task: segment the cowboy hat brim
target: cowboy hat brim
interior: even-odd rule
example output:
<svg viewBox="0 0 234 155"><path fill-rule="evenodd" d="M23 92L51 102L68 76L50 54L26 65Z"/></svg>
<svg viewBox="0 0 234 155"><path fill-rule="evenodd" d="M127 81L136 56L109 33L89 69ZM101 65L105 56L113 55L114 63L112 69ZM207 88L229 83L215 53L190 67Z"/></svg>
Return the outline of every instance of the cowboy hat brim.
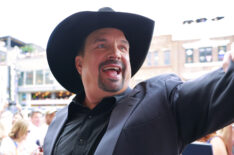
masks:
<svg viewBox="0 0 234 155"><path fill-rule="evenodd" d="M154 26L154 21L146 17L134 14L121 12L97 12L85 11L76 13L70 16L64 20L55 28L50 37L47 46L47 58L50 69L57 81L66 89L71 92L76 93L84 90L80 75L77 71L75 65L75 58L85 39L89 34L95 30L102 28L116 28L122 30L130 44L130 61L132 72L132 76L137 72L142 65L148 52L148 51L152 37Z"/></svg>

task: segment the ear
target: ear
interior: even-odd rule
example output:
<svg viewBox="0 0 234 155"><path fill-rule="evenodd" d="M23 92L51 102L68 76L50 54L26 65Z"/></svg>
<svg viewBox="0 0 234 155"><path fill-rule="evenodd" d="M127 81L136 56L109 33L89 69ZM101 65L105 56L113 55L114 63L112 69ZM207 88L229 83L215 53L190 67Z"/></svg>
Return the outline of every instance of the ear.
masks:
<svg viewBox="0 0 234 155"><path fill-rule="evenodd" d="M80 75L81 75L82 67L82 57L80 56L76 56L75 59L75 64L76 68Z"/></svg>

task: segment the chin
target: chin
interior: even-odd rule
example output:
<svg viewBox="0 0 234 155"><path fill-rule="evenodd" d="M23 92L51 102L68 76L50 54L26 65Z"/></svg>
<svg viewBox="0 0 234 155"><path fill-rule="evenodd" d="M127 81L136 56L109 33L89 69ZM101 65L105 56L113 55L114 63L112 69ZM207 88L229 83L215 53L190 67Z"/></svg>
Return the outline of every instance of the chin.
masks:
<svg viewBox="0 0 234 155"><path fill-rule="evenodd" d="M102 90L106 92L116 93L120 91L122 89L118 87L116 88L103 88Z"/></svg>

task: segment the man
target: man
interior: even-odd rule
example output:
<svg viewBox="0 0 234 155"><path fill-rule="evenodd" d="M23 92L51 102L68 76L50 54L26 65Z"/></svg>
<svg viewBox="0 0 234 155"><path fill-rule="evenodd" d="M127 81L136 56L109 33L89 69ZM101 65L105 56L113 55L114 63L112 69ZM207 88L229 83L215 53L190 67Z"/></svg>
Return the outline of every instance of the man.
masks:
<svg viewBox="0 0 234 155"><path fill-rule="evenodd" d="M30 122L29 131L30 131L27 138L27 141L30 146L29 148L33 150L32 151L36 149L38 145L42 145L44 141L44 138L46 134L47 128L48 127L43 124L44 123L43 118L44 118L43 113L39 110L33 110L30 114Z"/></svg>
<svg viewBox="0 0 234 155"><path fill-rule="evenodd" d="M50 109L48 109L45 114L45 123L49 126L51 123L53 119L54 118L57 111L56 109L52 108Z"/></svg>
<svg viewBox="0 0 234 155"><path fill-rule="evenodd" d="M55 108L52 108L48 109L45 113L45 119L46 127L42 129L47 130L48 130L49 125L50 125L54 118L57 111ZM43 154L42 151L43 153L43 149L41 141L37 140L37 142L36 140L37 148L33 150L35 152L32 152L36 155L40 155ZM44 136L41 137L44 138Z"/></svg>
<svg viewBox="0 0 234 155"><path fill-rule="evenodd" d="M68 90L77 95L69 105L60 111L56 113L56 117L49 127L45 140L44 147L44 154L49 155L67 154L124 155L149 155L153 154L162 155L176 155L180 153L185 145L215 130L233 122L234 118L234 106L233 102L234 98L233 94L234 90L234 63L229 61L234 59L233 53L228 55L225 60L225 66L230 66L225 73L222 68L198 79L183 83L177 75L170 74L158 76L138 84L135 88L131 89L128 87L131 77L138 71L145 59L150 43L152 36L154 24L152 20L142 16L134 14L119 12L115 12L109 8L103 8L96 12L80 12L70 16L59 24L52 33L47 46L47 56L49 65L52 72L56 79Z"/></svg>

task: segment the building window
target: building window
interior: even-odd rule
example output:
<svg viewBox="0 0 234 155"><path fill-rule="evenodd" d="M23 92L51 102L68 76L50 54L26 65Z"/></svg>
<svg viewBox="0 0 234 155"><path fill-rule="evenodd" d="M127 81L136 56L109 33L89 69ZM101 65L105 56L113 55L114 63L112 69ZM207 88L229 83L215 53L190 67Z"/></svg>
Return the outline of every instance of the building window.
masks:
<svg viewBox="0 0 234 155"><path fill-rule="evenodd" d="M37 70L36 73L36 84L41 85L39 84L43 84L43 70Z"/></svg>
<svg viewBox="0 0 234 155"><path fill-rule="evenodd" d="M27 71L26 73L25 71L26 77L26 82L25 80L26 85L32 85L33 83L33 71Z"/></svg>
<svg viewBox="0 0 234 155"><path fill-rule="evenodd" d="M225 46L219 46L218 49L218 61L222 61L227 50L227 47Z"/></svg>
<svg viewBox="0 0 234 155"><path fill-rule="evenodd" d="M171 51L168 50L164 51L164 63L165 65L169 65L170 63L170 52Z"/></svg>
<svg viewBox="0 0 234 155"><path fill-rule="evenodd" d="M192 49L185 49L185 53L186 63L193 63L194 59L193 61L194 57L193 59L194 55L194 50Z"/></svg>
<svg viewBox="0 0 234 155"><path fill-rule="evenodd" d="M205 47L203 48L199 48L199 58L200 62L211 62L212 60L212 47Z"/></svg>
<svg viewBox="0 0 234 155"><path fill-rule="evenodd" d="M46 70L45 73L45 84L53 84L53 76L49 70Z"/></svg>
<svg viewBox="0 0 234 155"><path fill-rule="evenodd" d="M24 72L20 72L18 75L18 86L23 86L24 82Z"/></svg>
<svg viewBox="0 0 234 155"><path fill-rule="evenodd" d="M20 103L22 101L26 101L26 93L19 93L19 97Z"/></svg>
<svg viewBox="0 0 234 155"><path fill-rule="evenodd" d="M39 92L31 93L31 96L32 100L37 100L52 99L56 99L54 98L59 99L68 99L72 94L71 92L65 91L61 91L57 92Z"/></svg>
<svg viewBox="0 0 234 155"><path fill-rule="evenodd" d="M147 66L151 66L152 65L151 60L151 52L148 52L146 59L147 63Z"/></svg>
<svg viewBox="0 0 234 155"><path fill-rule="evenodd" d="M35 92L37 93L32 93L31 96L32 100L40 100L47 99L51 99L51 92Z"/></svg>
<svg viewBox="0 0 234 155"><path fill-rule="evenodd" d="M153 53L153 63L156 67L158 65L159 57L158 58L158 53L159 52L155 51Z"/></svg>
<svg viewBox="0 0 234 155"><path fill-rule="evenodd" d="M67 99L73 94L67 91L58 91L60 92L55 92L55 97L58 99Z"/></svg>
<svg viewBox="0 0 234 155"><path fill-rule="evenodd" d="M6 60L6 53L1 51L0 52L0 63L3 62L7 61Z"/></svg>

